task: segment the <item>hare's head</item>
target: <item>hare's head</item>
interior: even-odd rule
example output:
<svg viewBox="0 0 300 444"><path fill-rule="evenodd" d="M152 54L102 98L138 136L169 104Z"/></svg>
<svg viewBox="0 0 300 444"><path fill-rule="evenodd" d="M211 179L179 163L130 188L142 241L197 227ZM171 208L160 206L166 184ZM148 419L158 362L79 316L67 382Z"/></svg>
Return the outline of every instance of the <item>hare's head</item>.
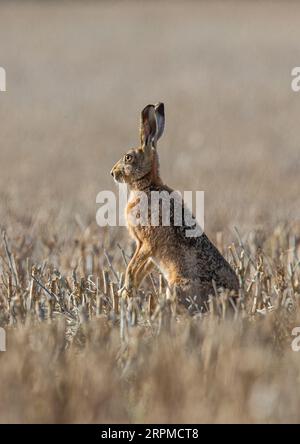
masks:
<svg viewBox="0 0 300 444"><path fill-rule="evenodd" d="M160 138L163 132L165 120L163 103L159 103L155 105L147 105L143 110L141 114L140 133L140 146L134 149L130 149L114 166L111 171L112 175L117 182L124 182L130 185L138 184L142 179L147 177L152 181L158 180L159 176L158 167L158 158L156 148L158 139Z"/></svg>

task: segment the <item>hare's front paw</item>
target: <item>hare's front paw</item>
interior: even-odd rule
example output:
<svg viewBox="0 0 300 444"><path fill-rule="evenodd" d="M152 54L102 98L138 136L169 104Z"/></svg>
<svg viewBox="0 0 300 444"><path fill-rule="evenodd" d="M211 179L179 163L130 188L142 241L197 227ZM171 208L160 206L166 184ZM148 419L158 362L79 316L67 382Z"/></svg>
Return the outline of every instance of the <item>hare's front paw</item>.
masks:
<svg viewBox="0 0 300 444"><path fill-rule="evenodd" d="M127 287L124 285L118 292L119 297L123 299L131 298L133 296L133 292L132 288L128 287Z"/></svg>

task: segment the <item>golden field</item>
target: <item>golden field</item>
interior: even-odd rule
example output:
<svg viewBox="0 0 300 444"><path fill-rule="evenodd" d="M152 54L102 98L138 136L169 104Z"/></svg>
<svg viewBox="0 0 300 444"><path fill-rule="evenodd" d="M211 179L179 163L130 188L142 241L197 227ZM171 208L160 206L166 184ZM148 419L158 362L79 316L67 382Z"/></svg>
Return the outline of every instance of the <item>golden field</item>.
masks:
<svg viewBox="0 0 300 444"><path fill-rule="evenodd" d="M300 95L291 90L291 69L299 65L300 5L295 2L140 2L136 1L38 2L4 1L0 3L0 64L7 72L7 92L0 94L1 147L0 152L0 324L7 333L7 351L0 353L0 422L125 422L222 423L233 422L300 422L300 401L297 391L300 375L300 354L291 349L293 327L300 326L300 255L299 130ZM164 101L166 109L166 131L159 145L162 178L176 190L205 190L205 230L236 269L240 280L240 302L233 318L226 318L229 303L225 295L212 299L209 315L190 317L174 304L166 302L164 282L157 272L147 278L137 300L128 307L120 304L117 294L133 246L124 228L99 228L96 223L96 196L100 190L116 190L109 169L129 147L138 144L139 111L148 103Z"/></svg>

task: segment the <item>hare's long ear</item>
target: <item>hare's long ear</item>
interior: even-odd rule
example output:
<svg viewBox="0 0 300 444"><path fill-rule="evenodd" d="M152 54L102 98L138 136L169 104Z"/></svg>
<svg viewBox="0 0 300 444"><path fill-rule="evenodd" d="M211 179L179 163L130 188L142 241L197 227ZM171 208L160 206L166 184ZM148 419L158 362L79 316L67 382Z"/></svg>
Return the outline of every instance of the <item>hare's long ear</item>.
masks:
<svg viewBox="0 0 300 444"><path fill-rule="evenodd" d="M156 148L156 144L158 140L159 140L163 133L165 125L165 119L164 104L162 103L157 103L155 106L155 113L157 125L157 130L156 135L154 139L154 145Z"/></svg>
<svg viewBox="0 0 300 444"><path fill-rule="evenodd" d="M153 139L154 139L157 132L156 114L154 105L149 104L142 111L141 116L140 131L141 145L144 149L147 148L151 148Z"/></svg>

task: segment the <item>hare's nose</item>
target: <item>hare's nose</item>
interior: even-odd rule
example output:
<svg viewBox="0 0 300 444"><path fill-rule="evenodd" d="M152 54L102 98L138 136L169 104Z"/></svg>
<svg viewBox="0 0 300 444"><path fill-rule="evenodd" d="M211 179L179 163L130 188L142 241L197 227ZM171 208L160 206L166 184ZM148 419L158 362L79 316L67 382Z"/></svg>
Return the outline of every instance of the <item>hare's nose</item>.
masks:
<svg viewBox="0 0 300 444"><path fill-rule="evenodd" d="M110 173L114 178L114 173L113 168Z"/></svg>

